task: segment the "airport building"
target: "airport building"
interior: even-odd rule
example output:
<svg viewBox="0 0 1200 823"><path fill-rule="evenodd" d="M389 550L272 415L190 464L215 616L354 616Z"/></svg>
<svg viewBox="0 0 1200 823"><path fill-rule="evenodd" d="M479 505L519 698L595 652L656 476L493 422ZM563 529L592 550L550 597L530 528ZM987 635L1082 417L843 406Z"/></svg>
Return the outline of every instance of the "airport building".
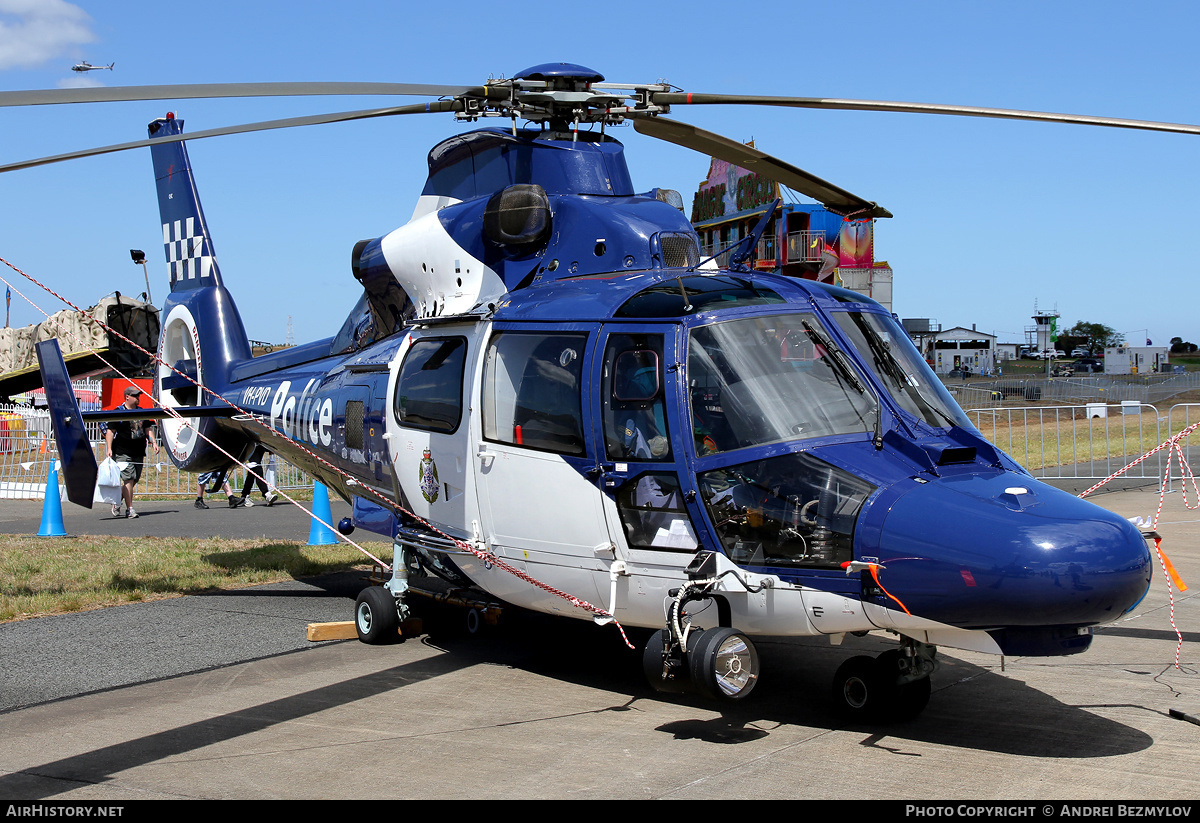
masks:
<svg viewBox="0 0 1200 823"><path fill-rule="evenodd" d="M950 329L931 334L925 339L922 354L937 374L944 375L956 370L961 371L964 367L973 375L991 375L997 363L996 344L997 336L961 326Z"/></svg>

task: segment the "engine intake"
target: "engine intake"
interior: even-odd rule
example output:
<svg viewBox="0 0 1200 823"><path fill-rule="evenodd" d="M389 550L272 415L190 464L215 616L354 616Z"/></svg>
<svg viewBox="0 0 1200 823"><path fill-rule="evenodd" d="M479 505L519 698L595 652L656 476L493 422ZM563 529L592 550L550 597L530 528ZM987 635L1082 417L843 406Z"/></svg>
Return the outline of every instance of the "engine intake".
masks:
<svg viewBox="0 0 1200 823"><path fill-rule="evenodd" d="M496 193L489 199L484 212L484 235L492 242L517 253L526 252L545 244L550 237L552 218L549 200L545 191L539 184L515 184Z"/></svg>

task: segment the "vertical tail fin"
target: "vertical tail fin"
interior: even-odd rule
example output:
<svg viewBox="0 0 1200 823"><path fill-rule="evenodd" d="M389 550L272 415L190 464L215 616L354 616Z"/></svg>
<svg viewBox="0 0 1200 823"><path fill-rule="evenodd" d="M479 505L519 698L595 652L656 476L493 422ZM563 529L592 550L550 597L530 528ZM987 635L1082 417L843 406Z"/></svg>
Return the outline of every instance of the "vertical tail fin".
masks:
<svg viewBox="0 0 1200 823"><path fill-rule="evenodd" d="M212 242L200 203L185 143L181 141L151 146L162 224L164 246L170 273L172 293L207 286L223 286ZM150 123L148 129L151 137L182 134L184 122L169 114Z"/></svg>
<svg viewBox="0 0 1200 823"><path fill-rule="evenodd" d="M221 405L220 397L230 392L231 366L252 356L246 331L229 291L225 288L199 198L184 141L151 145L171 291L163 306L156 387L159 404L166 408L193 405ZM210 418L187 422L165 417L159 429L173 463L187 471L207 471L223 467L229 460L219 449L238 456L252 445L240 430L220 419ZM184 123L170 114L148 126L151 136L181 135Z"/></svg>

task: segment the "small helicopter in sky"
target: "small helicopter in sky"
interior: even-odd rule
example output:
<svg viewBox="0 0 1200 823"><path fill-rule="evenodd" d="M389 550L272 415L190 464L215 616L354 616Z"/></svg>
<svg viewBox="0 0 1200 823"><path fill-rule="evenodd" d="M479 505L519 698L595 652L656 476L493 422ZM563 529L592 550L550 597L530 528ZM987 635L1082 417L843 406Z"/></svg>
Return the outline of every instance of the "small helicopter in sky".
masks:
<svg viewBox="0 0 1200 823"><path fill-rule="evenodd" d="M899 643L878 657L852 656L835 673L834 706L850 718L881 721L917 715L927 704L939 646L1005 655L1070 655L1088 649L1094 627L1126 615L1147 592L1153 565L1145 537L1129 521L1038 481L978 433L888 311L871 299L832 284L751 269L746 263L774 208L732 247L727 267L705 258L678 191L636 188L610 126L632 121L635 131L714 156L778 181L851 220L889 217L889 211L768 154L673 119L672 106L728 104L958 114L1200 133L1194 126L993 109L809 98L692 94L664 84L614 84L586 66L550 62L477 87L293 83L56 90L0 93L0 105L264 95L391 93L434 98L419 104L251 124L191 133L171 113L149 124L150 139L1 166L0 172L143 146L151 147L171 291L162 311L155 408L124 414L157 417L172 461L184 471L207 472L246 458L257 443L316 477L353 506L342 533L362 527L394 541L387 582L363 589L354 611L359 637L370 644L393 640L423 582L434 580L536 611L653 630L643 650L643 669L654 688L735 701L750 695L761 674L753 637L890 633ZM215 253L183 141L246 131L430 112L503 122L446 138L428 152L428 177L407 225L354 245L348 262L360 297L336 336L255 357ZM90 507L97 468L56 342L38 347L70 500Z"/></svg>
<svg viewBox="0 0 1200 823"><path fill-rule="evenodd" d="M73 72L83 73L96 70L114 70L115 62L105 66L94 66L85 61L82 61L71 68Z"/></svg>

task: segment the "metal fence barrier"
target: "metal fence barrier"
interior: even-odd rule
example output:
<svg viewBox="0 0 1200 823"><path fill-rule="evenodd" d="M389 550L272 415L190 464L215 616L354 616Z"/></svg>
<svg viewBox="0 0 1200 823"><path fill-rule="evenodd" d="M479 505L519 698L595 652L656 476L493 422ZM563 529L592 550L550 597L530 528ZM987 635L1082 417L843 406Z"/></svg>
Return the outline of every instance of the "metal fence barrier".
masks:
<svg viewBox="0 0 1200 823"><path fill-rule="evenodd" d="M947 389L953 392L967 387L997 392L1001 403L1050 402L1065 404L1092 402L1117 403L1124 401L1158 404L1186 392L1200 389L1200 372L1189 372L1182 374L1109 375L1073 375L1069 377L1052 377L1037 375L986 380L971 379L969 383L959 383L950 378L942 377Z"/></svg>
<svg viewBox="0 0 1200 823"><path fill-rule="evenodd" d="M998 391L984 387L967 385L960 385L946 384L947 389L963 410L968 410L992 407L1002 403L1004 399L1003 395Z"/></svg>
<svg viewBox="0 0 1200 823"><path fill-rule="evenodd" d="M0 405L0 498L40 499L44 497L51 461L58 458L48 411L19 406ZM195 497L197 493L197 475L178 470L164 453L156 464L152 450L148 450L141 479L136 490L137 496L143 498ZM312 489L312 476L275 457L276 488L286 490ZM106 446L100 423L88 423L88 435L98 462L106 457ZM247 472L239 467L229 474L228 480L235 494L240 494Z"/></svg>
<svg viewBox="0 0 1200 823"><path fill-rule="evenodd" d="M1183 424L1161 415L1155 406L1134 401L1119 403L1093 403L1077 406L1026 406L968 410L968 415L986 439L1007 453L1036 477L1070 479L1105 479L1164 442L1172 433L1182 430ZM1121 475L1126 479L1162 480L1167 450L1161 450Z"/></svg>
<svg viewBox="0 0 1200 823"><path fill-rule="evenodd" d="M1174 431L1181 431L1196 423L1200 422L1200 404L1176 404L1170 407L1168 415ZM1179 442L1180 452L1186 464L1190 467L1192 455L1191 449L1194 443L1197 448L1197 456L1200 456L1200 434L1194 433ZM1174 491L1177 481L1175 475L1179 473L1180 467L1177 461L1172 466L1172 473L1168 481L1168 491ZM1185 491L1194 491L1190 481L1184 475L1178 481L1181 489L1185 480L1188 484ZM1192 472L1197 471L1196 467L1192 467ZM1167 459L1172 459L1172 455L1168 455Z"/></svg>

